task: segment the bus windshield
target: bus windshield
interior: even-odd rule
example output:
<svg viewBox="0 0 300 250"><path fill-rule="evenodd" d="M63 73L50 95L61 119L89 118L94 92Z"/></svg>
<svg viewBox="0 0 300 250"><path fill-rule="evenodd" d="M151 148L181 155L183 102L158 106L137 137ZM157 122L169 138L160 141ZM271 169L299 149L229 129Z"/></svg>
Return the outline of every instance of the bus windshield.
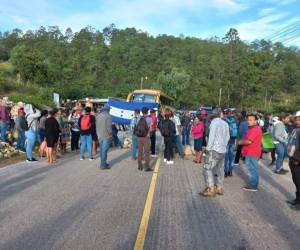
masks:
<svg viewBox="0 0 300 250"><path fill-rule="evenodd" d="M137 94L136 92L133 96L132 101L137 102L155 103L156 103L156 97L155 95L143 94Z"/></svg>

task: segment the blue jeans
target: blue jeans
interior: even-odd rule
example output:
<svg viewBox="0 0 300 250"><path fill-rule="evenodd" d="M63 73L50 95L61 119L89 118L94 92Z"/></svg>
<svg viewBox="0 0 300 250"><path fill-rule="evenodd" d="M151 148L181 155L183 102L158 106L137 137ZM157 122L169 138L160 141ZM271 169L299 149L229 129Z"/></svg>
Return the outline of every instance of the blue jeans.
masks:
<svg viewBox="0 0 300 250"><path fill-rule="evenodd" d="M84 158L84 156L86 148L87 148L88 155L89 159L92 159L92 136L90 135L81 135L80 138L81 145L80 146L80 150L81 158Z"/></svg>
<svg viewBox="0 0 300 250"><path fill-rule="evenodd" d="M137 151L138 143L138 139L136 135L132 135L132 139L131 150L131 155L132 159L136 160L137 158Z"/></svg>
<svg viewBox="0 0 300 250"><path fill-rule="evenodd" d="M258 162L259 158L258 157L246 156L245 158L246 166L248 170L250 173L250 184L252 188L258 188L259 180L258 166Z"/></svg>
<svg viewBox="0 0 300 250"><path fill-rule="evenodd" d="M26 140L26 150L27 158L28 160L32 160L33 156L33 150L37 136L37 133L30 129L31 130L29 130L25 132Z"/></svg>
<svg viewBox="0 0 300 250"><path fill-rule="evenodd" d="M280 143L276 144L275 143L275 148L277 156L276 163L276 171L278 171L282 169L283 167L283 163L284 159L287 155L287 148L284 144Z"/></svg>
<svg viewBox="0 0 300 250"><path fill-rule="evenodd" d="M100 152L100 156L101 160L100 164L100 168L106 168L108 164L107 163L107 156L111 141L110 139L100 139L99 141L100 149L99 147Z"/></svg>
<svg viewBox="0 0 300 250"><path fill-rule="evenodd" d="M189 139L190 135L190 131L189 128L183 128L182 135L182 145L190 145Z"/></svg>
<svg viewBox="0 0 300 250"><path fill-rule="evenodd" d="M0 121L2 122L0 122L1 124L1 140L2 142L6 142L6 138L7 126L7 122Z"/></svg>
<svg viewBox="0 0 300 250"><path fill-rule="evenodd" d="M236 144L232 143L228 143L227 148L227 150L225 156L224 167L224 171L225 173L232 172L233 168L233 164L232 166L234 155L234 145Z"/></svg>
<svg viewBox="0 0 300 250"><path fill-rule="evenodd" d="M180 135L176 135L175 138L175 144L178 151L178 153L181 157L185 157L184 156L183 148L181 140Z"/></svg>
<svg viewBox="0 0 300 250"><path fill-rule="evenodd" d="M39 129L39 142L42 143L44 141L45 137L45 130L43 129Z"/></svg>
<svg viewBox="0 0 300 250"><path fill-rule="evenodd" d="M18 136L17 140L16 149L19 150L25 151L25 142L26 138L25 135L25 131L18 131Z"/></svg>

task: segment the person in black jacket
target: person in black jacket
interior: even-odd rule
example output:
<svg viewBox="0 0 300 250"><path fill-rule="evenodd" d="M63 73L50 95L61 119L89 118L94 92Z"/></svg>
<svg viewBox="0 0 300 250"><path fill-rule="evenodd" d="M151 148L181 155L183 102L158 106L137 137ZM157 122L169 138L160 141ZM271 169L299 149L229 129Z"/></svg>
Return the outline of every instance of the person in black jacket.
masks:
<svg viewBox="0 0 300 250"><path fill-rule="evenodd" d="M300 211L300 112L299 110L296 114L294 124L295 122L295 128L291 134L288 144L289 165L291 172L293 181L295 185L296 189L296 196L295 200L287 202L291 204L291 205L294 210L296 210Z"/></svg>
<svg viewBox="0 0 300 250"><path fill-rule="evenodd" d="M46 119L45 124L45 135L47 146L47 157L48 163L52 164L52 163L56 162L56 149L59 138L60 128L59 124L56 118L56 116L58 111L59 110L55 109L50 112L50 117Z"/></svg>
<svg viewBox="0 0 300 250"><path fill-rule="evenodd" d="M172 115L172 114L171 110L167 109L165 111L165 118L162 123L161 126L160 130L162 135L164 138L165 149L164 152L164 162L168 165L174 164L174 161L172 161L173 157L174 157L173 152L173 139L176 134L176 130L174 122L171 120L170 119Z"/></svg>

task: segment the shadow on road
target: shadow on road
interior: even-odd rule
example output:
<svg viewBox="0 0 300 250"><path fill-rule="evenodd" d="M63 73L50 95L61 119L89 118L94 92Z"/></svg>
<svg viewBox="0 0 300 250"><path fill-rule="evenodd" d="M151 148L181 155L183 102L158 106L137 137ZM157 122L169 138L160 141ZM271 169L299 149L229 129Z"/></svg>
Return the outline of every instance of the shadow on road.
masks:
<svg viewBox="0 0 300 250"><path fill-rule="evenodd" d="M300 245L300 228L294 224L291 220L285 213L281 208L285 205L284 201L280 201L274 197L274 194L268 191L261 187L257 193L244 193L244 196L250 201L248 202L255 205L257 213L268 223L275 227L281 236L284 241L289 245L291 249L297 249ZM271 176L262 169L260 169L260 177L270 185L271 185L280 192L291 199L291 193L289 192L275 181L273 180ZM249 180L244 171L240 170L236 171L237 175L243 179Z"/></svg>

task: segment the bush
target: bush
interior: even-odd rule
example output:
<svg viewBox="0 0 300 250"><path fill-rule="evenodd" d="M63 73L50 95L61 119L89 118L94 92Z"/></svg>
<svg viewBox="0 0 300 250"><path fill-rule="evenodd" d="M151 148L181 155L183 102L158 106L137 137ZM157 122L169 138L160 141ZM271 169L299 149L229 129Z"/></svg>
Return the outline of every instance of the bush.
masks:
<svg viewBox="0 0 300 250"><path fill-rule="evenodd" d="M12 95L9 97L11 101L16 102L22 102L26 103L31 104L36 107L42 109L44 106L53 107L54 109L55 105L52 99L52 94L53 92L51 90L41 89L36 92L37 93L28 94L20 93L16 93Z"/></svg>

